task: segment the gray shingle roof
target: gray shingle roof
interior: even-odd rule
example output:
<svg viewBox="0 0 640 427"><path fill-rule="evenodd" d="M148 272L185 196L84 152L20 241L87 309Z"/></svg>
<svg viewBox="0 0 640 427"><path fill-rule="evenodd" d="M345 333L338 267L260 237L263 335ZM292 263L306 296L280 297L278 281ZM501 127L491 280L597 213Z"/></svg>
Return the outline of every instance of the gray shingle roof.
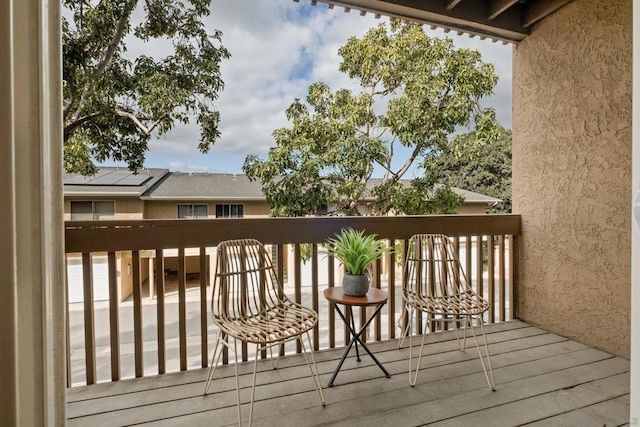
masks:
<svg viewBox="0 0 640 427"><path fill-rule="evenodd" d="M243 174L194 173L171 172L167 169L145 169L135 174L127 169L111 167L103 167L95 176L87 177L77 174L64 174L64 195L69 196L137 196L142 199L153 200L265 200L260 182L252 182ZM478 203L491 204L502 201L496 198L454 187L453 191L463 196L466 203ZM369 184L375 184L379 179L372 179Z"/></svg>
<svg viewBox="0 0 640 427"><path fill-rule="evenodd" d="M263 195L260 182L250 182L246 175L242 174L192 173L171 172L167 177L143 195L142 199L159 200L223 200L235 199L242 200L265 200L265 196Z"/></svg>
<svg viewBox="0 0 640 427"><path fill-rule="evenodd" d="M252 182L243 174L189 173L172 172L142 196L143 199L158 200L227 200L231 199L244 200L264 200L260 182ZM502 201L496 198L454 187L453 191L465 197L465 203L481 203L490 204ZM375 184L378 180L373 179L370 184Z"/></svg>

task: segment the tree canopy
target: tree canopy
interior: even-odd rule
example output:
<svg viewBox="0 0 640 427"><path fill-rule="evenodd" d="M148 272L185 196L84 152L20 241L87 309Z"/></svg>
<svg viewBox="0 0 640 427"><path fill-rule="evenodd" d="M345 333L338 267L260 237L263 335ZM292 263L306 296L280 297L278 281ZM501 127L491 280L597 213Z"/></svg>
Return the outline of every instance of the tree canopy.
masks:
<svg viewBox="0 0 640 427"><path fill-rule="evenodd" d="M198 147L202 152L207 152L219 136L219 114L213 103L223 86L220 71L220 62L231 55L221 44L220 31L207 32L202 19L209 14L210 0L62 0L67 13L63 14L63 72L64 166L67 171L91 174L97 171L93 161L113 160L126 162L131 170L140 169L143 165L150 138L170 131L177 122L186 123L194 119L200 127L200 141ZM133 38L146 42L157 39L166 41L167 49L161 57L145 55L134 58L128 58L126 42Z"/></svg>
<svg viewBox="0 0 640 427"><path fill-rule="evenodd" d="M424 160L428 163L425 167L437 174L437 180L441 183L477 192L501 199L503 201L489 209L491 213L510 213L512 206L511 200L512 162L512 131L499 126L498 136L494 141L483 146L477 155L471 158L455 155L450 152L443 152L437 153ZM462 138L472 140L476 137L474 132L462 135Z"/></svg>
<svg viewBox="0 0 640 427"><path fill-rule="evenodd" d="M478 101L491 94L497 82L493 65L483 62L477 50L455 48L452 40L429 37L418 25L396 21L390 25L382 24L369 30L362 38L352 37L337 51L342 59L339 69L360 84L360 90L356 92L346 89L331 90L326 84L319 82L310 85L305 103L297 98L285 113L291 126L274 130L275 147L271 148L265 161L254 155L246 157L243 169L250 179L261 181L265 195L272 206L272 214L278 216L300 216L314 214L324 205L335 206L337 211L357 215L356 207L370 199L369 214L382 215L390 212L409 214L452 213L462 200L448 188L435 186L437 175L423 168L419 177L407 185L403 178L412 174L426 156L435 150L448 150L459 154L478 151L479 146L496 137L495 112L491 109L482 109ZM460 125L475 128L477 138L472 141L452 136ZM371 180L375 169L382 171L382 179ZM400 151L410 154L401 159L397 158Z"/></svg>

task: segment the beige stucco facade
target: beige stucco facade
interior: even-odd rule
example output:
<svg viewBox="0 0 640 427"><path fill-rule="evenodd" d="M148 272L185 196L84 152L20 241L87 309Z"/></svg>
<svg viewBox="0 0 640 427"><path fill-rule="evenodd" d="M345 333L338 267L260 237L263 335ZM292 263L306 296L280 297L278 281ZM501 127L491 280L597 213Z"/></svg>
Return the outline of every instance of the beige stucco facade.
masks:
<svg viewBox="0 0 640 427"><path fill-rule="evenodd" d="M520 262L519 315L522 319L562 335L625 357L630 357L631 265L631 213L630 209L631 179L632 1L577 0L563 8L534 28L531 36L513 49L513 198L514 212L522 215L523 231Z"/></svg>
<svg viewBox="0 0 640 427"><path fill-rule="evenodd" d="M144 200L144 219L168 219L177 218L178 214L178 204L188 203L203 204L208 204L208 218L216 218L216 204L242 204L244 207L244 217L249 218L269 216L269 207L266 201L225 200L207 201L198 200L180 201L179 200L171 201Z"/></svg>
<svg viewBox="0 0 640 427"><path fill-rule="evenodd" d="M269 215L270 207L266 201L228 200L205 201L193 200L186 201L178 200L173 201L143 200L137 196L121 197L113 197L71 196L64 199L64 221L71 220L71 210L70 205L71 201L115 201L115 215L113 219L120 220L163 219L175 219L178 215L178 205L187 203L208 204L208 218L215 219L216 204L240 204L244 206L244 218L250 218L265 217ZM457 208L456 214L486 214L487 208L487 203L465 203Z"/></svg>
<svg viewBox="0 0 640 427"><path fill-rule="evenodd" d="M461 205L456 209L456 213L459 214L469 215L486 214L487 212L487 205L483 203L466 203Z"/></svg>
<svg viewBox="0 0 640 427"><path fill-rule="evenodd" d="M113 201L115 213L114 219L119 220L140 220L144 218L144 202L137 197L113 197L109 196L105 197L80 197L74 196L72 197L65 197L64 204L64 220L66 221L71 219L71 201Z"/></svg>

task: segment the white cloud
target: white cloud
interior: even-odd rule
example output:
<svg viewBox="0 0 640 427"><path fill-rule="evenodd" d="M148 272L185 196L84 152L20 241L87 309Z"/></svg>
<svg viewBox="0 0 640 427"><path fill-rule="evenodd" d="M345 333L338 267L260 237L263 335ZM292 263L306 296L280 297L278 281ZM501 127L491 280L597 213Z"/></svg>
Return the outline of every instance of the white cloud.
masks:
<svg viewBox="0 0 640 427"><path fill-rule="evenodd" d="M355 88L355 84L338 71L339 59L337 51L350 36L361 36L370 28L387 19L376 20L370 13L363 17L356 12L346 13L339 7L329 11L324 3L312 8L308 3L285 0L258 1L252 0L212 0L212 14L206 19L207 25L223 32L222 43L231 52L232 58L223 62L221 67L225 88L215 105L221 113L221 137L208 155L201 155L197 149L199 133L196 125L179 126L159 140L152 141L148 162L167 162L172 170L196 170L202 168L213 171L238 172L246 155L254 153L263 156L274 143L271 134L276 129L287 125L285 110L297 98L305 98L309 84L321 80L333 88L346 87ZM495 63L500 80L494 96L484 104L496 107L499 120L509 128L511 124L511 47L476 38L452 36L457 46L475 48L482 52L484 60ZM148 55L163 47L161 43L130 47L131 54L143 49ZM424 28L431 34L443 36L443 31ZM166 164L147 164L152 167L168 167Z"/></svg>

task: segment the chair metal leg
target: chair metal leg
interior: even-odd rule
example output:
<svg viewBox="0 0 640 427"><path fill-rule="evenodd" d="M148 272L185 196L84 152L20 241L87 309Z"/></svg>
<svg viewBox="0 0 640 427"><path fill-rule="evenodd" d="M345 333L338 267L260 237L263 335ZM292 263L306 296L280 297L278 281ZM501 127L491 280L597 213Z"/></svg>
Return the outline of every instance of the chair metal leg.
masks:
<svg viewBox="0 0 640 427"><path fill-rule="evenodd" d="M270 357L273 370L278 369L279 365L279 360L280 355L279 351L276 352L276 356L274 359L273 354L273 349L274 345L270 345L269 348Z"/></svg>
<svg viewBox="0 0 640 427"><path fill-rule="evenodd" d="M297 337L301 344L304 356L311 373L313 382L322 405L325 406L325 400L312 346L311 339L308 332L306 332L309 348L308 352L301 335ZM229 348L229 343L222 338L222 334L218 334L218 338L215 346L211 365L208 373L204 391L204 395L206 395L210 386L217 365L225 347ZM256 343L253 371L248 425L252 426L253 411L253 407L255 399L255 388L256 384L258 356L261 350L265 350ZM238 364L238 357L237 340L234 339L234 346L233 350L235 359L235 369L236 389L238 420L238 426L243 426L241 409L240 386ZM276 358L274 369L277 367L277 362L279 359L279 353ZM270 351L274 346L269 346Z"/></svg>
<svg viewBox="0 0 640 427"><path fill-rule="evenodd" d="M461 324L462 320L457 316L454 320L456 324L455 333L457 341L458 346L461 351L466 351L467 328L472 327L471 316L464 316L464 327L462 327L463 331L463 341L461 346L460 344L459 329L461 329Z"/></svg>
<svg viewBox="0 0 640 427"><path fill-rule="evenodd" d="M409 325L409 382L412 387L416 384L420 367L426 334L424 332L422 335L421 343L415 371L415 374L412 375L413 371L413 336L411 324L411 317L408 323ZM427 323L430 321L427 317ZM414 313L410 313L412 317Z"/></svg>
<svg viewBox="0 0 640 427"><path fill-rule="evenodd" d="M315 359L313 349L309 332L306 332L307 340L309 345L309 349L308 354L305 345L301 335L298 336L305 359L310 370L315 387L321 402L324 407L325 405L325 401L323 392Z"/></svg>
<svg viewBox="0 0 640 427"><path fill-rule="evenodd" d="M252 419L253 409L255 394L255 386L256 382L257 370L258 355L260 351L260 345L256 343L256 348L255 352L253 372L252 383L251 398L250 402L249 421L249 427L251 427L252 423ZM240 405L240 401L238 399L238 405ZM240 420L240 427L242 424Z"/></svg>
<svg viewBox="0 0 640 427"><path fill-rule="evenodd" d="M477 336L473 327L471 329L473 336L475 340L476 346L478 353L489 388L493 391L495 391L495 383L489 351L485 332L484 327L484 323L482 317L478 315L478 319L480 324L487 361L486 365L480 347ZM487 364L488 366L488 371L487 368Z"/></svg>
<svg viewBox="0 0 640 427"><path fill-rule="evenodd" d="M237 410L238 416L239 426L242 426L241 404L240 395L239 373L238 368L238 362L237 339L234 339L234 347L235 369L236 388L237 404Z"/></svg>
<svg viewBox="0 0 640 427"><path fill-rule="evenodd" d="M224 347L230 348L229 344L223 337L221 331L218 335L212 358L212 362L208 373L203 395L206 395L210 386L215 371L220 358L223 352ZM233 349L235 360L235 369L236 391L237 402L238 422L239 426L242 426L241 404L240 395L240 386L239 381L237 341L234 338L234 349ZM255 372L254 374L254 383L255 381Z"/></svg>
<svg viewBox="0 0 640 427"><path fill-rule="evenodd" d="M223 348L228 345L227 344L222 337L222 333L220 331L217 335L216 343L213 354L207 377L203 394L206 395L210 386L212 379L220 358L223 352ZM222 342L222 346L219 344Z"/></svg>
<svg viewBox="0 0 640 427"><path fill-rule="evenodd" d="M405 304L404 310L402 311L400 319L398 321L397 325L401 331L400 338L398 344L398 348L402 348L405 338L407 335L412 319L413 314L409 314L413 312L411 309L411 312Z"/></svg>

